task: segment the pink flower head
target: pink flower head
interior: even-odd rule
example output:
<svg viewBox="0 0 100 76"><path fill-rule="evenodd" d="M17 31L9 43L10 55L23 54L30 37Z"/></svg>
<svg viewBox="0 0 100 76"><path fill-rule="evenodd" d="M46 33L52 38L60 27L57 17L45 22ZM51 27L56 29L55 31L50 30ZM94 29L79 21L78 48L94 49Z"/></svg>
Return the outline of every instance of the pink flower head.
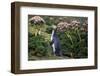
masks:
<svg viewBox="0 0 100 76"><path fill-rule="evenodd" d="M31 24L33 24L38 25L36 24L40 25L45 23L44 19L39 16L35 16L31 18L30 17L29 22L31 22Z"/></svg>

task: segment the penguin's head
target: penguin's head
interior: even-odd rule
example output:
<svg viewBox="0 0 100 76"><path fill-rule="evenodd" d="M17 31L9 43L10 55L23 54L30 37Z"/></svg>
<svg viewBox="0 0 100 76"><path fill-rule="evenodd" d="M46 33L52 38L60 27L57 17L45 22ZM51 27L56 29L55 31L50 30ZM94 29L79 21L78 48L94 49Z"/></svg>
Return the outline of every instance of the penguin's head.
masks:
<svg viewBox="0 0 100 76"><path fill-rule="evenodd" d="M57 29L57 26L56 25L52 25L52 29L55 30Z"/></svg>

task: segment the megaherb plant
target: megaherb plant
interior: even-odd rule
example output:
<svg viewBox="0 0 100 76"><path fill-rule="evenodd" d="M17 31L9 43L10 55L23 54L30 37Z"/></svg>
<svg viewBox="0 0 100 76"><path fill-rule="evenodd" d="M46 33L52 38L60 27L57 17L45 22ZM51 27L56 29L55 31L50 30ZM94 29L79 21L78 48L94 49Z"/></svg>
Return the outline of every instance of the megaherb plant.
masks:
<svg viewBox="0 0 100 76"><path fill-rule="evenodd" d="M60 31L62 32L58 31L58 33L57 33L60 39L62 51L64 56L68 56L70 58L87 58L87 53L88 55L87 50L87 32L86 28L85 28L82 26L76 26L78 27L74 26L73 27L73 28L69 26L69 27L64 30L66 31Z"/></svg>
<svg viewBox="0 0 100 76"><path fill-rule="evenodd" d="M29 58L27 59L31 60L35 60L52 59L56 59L73 58L87 58L88 56L87 41L88 37L87 39L88 32L87 28L88 26L87 22L87 18L83 18L81 17L77 18L73 17L59 17L53 16L55 17L51 16L33 16L29 18L28 33L28 54ZM60 57L58 56L54 56L52 52L53 52L53 50L51 44L51 37L52 29L52 25L55 25L57 28L57 32L56 32L59 38L60 42L62 55Z"/></svg>

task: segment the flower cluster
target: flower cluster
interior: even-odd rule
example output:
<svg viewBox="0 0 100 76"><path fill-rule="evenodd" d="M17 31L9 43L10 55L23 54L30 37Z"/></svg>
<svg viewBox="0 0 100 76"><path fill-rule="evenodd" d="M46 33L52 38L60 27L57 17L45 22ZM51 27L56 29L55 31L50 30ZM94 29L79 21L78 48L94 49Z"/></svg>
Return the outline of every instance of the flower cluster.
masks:
<svg viewBox="0 0 100 76"><path fill-rule="evenodd" d="M83 24L83 28L82 26L81 30L87 32L88 30L88 22L86 20Z"/></svg>
<svg viewBox="0 0 100 76"><path fill-rule="evenodd" d="M39 16L35 16L31 18L30 17L29 21L31 24L40 25L45 23L44 19Z"/></svg>
<svg viewBox="0 0 100 76"><path fill-rule="evenodd" d="M71 23L71 26L74 27L78 27L80 24L80 22L75 20L74 19Z"/></svg>
<svg viewBox="0 0 100 76"><path fill-rule="evenodd" d="M80 22L75 20L74 19L71 23L65 22L61 22L57 24L57 30L60 31L64 31L69 28L73 29L79 26L80 24Z"/></svg>
<svg viewBox="0 0 100 76"><path fill-rule="evenodd" d="M66 22L61 22L57 24L57 30L62 32L66 30L68 27L69 29L70 24Z"/></svg>

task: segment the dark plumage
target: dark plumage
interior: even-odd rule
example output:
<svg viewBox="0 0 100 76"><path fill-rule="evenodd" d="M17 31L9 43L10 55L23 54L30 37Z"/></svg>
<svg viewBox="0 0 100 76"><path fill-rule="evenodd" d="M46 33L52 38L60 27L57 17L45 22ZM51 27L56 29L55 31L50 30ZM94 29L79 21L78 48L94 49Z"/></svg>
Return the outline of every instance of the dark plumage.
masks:
<svg viewBox="0 0 100 76"><path fill-rule="evenodd" d="M54 55L59 56L61 56L61 48L60 41L56 33L56 29L52 31L52 43L53 51Z"/></svg>

